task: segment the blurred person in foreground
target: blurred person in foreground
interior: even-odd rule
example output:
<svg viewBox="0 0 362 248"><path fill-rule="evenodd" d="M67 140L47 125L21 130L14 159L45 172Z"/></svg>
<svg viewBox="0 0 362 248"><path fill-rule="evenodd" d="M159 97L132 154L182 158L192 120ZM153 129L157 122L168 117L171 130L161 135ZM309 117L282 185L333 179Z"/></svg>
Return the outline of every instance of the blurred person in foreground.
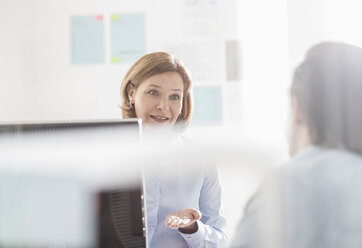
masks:
<svg viewBox="0 0 362 248"><path fill-rule="evenodd" d="M291 89L292 123L292 132L290 146L291 160L282 168L268 178L247 205L243 218L238 227L230 247L267 247L284 248L313 247L317 248L328 247L346 247L353 248L362 247L362 93L362 49L346 44L329 42L315 45L308 51L304 60L300 66L296 68Z"/></svg>
<svg viewBox="0 0 362 248"><path fill-rule="evenodd" d="M183 145L191 145L179 134L186 129L191 118L192 107L191 90L191 79L186 69L180 61L169 54L164 52L154 52L146 55L139 59L129 70L125 76L121 88L122 105L121 105L123 118L141 118L144 129L144 138L156 142L151 144L157 147L162 159L158 161L154 161L157 156L150 156L150 163L167 163L167 168L146 168L146 193L148 238L149 246L153 248L171 247L176 248L221 247L227 237L223 230L225 224L221 204L221 188L218 173L216 166L187 165L181 160L177 159L166 153L165 146L174 145L181 150Z"/></svg>

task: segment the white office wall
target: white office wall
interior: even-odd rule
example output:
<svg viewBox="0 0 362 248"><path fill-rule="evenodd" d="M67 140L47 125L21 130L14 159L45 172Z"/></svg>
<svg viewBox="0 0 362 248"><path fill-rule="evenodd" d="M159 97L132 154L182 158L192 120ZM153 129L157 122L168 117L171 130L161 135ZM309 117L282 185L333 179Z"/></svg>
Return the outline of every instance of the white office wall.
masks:
<svg viewBox="0 0 362 248"><path fill-rule="evenodd" d="M293 68L302 60L305 53L309 47L319 42L326 41L337 41L349 43L359 46L362 46L362 33L360 32L362 25L362 17L361 13L362 7L362 2L358 0L317 0L319 1L307 0L302 1L294 0L287 0L288 14L288 32L290 48L290 62L291 68Z"/></svg>
<svg viewBox="0 0 362 248"><path fill-rule="evenodd" d="M268 137L280 140L286 139L285 130L287 122L286 115L287 117L288 99L287 90L289 86L288 55L287 18L285 0L276 0L272 1L262 0L254 1L240 1L239 6L239 30L242 38L243 46L243 75L242 116L245 130L261 137Z"/></svg>
<svg viewBox="0 0 362 248"><path fill-rule="evenodd" d="M0 117L2 120L6 119L10 119L17 116L16 112L20 112L21 111L25 118L32 115L32 104L28 102L28 95L32 95L32 87L26 87L30 85L23 84L27 78L31 80L35 77L31 68L34 64L29 61L32 51L31 46L27 45L29 42L29 33L31 32L34 25L34 19L30 17L35 7L31 3L25 2L22 4L18 1L2 1L0 4L0 107ZM24 30L24 32L19 33L18 30ZM29 30L25 32L24 28ZM24 56L25 53L29 56Z"/></svg>

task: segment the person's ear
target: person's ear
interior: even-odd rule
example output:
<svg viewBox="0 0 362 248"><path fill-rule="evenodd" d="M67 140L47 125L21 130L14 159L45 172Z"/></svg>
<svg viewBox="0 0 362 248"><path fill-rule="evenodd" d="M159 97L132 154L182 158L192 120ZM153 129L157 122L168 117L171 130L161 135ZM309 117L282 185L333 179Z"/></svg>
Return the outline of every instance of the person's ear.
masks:
<svg viewBox="0 0 362 248"><path fill-rule="evenodd" d="M298 98L294 95L292 95L291 98L291 114L292 120L290 134L290 155L294 155L302 149L306 147L311 144L310 134L309 129L307 123L306 116Z"/></svg>
<svg viewBox="0 0 362 248"><path fill-rule="evenodd" d="M293 120L295 123L296 124L305 124L305 116L302 108L301 107L300 103L298 99L295 95L293 95L291 96L292 114Z"/></svg>
<svg viewBox="0 0 362 248"><path fill-rule="evenodd" d="M134 103L135 93L136 95L136 89L133 83L129 82L127 86L127 90L128 98L130 102L130 103Z"/></svg>

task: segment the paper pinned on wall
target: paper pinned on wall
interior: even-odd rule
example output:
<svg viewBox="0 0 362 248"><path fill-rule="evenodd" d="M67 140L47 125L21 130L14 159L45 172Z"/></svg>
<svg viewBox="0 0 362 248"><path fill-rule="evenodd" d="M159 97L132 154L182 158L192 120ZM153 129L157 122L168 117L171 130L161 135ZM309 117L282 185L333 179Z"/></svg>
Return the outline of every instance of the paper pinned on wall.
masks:
<svg viewBox="0 0 362 248"><path fill-rule="evenodd" d="M144 55L145 51L145 19L143 13L130 13L125 14L111 14L111 63L131 63L135 61L139 58Z"/></svg>
<svg viewBox="0 0 362 248"><path fill-rule="evenodd" d="M193 81L198 83L198 85L203 84L209 85L211 83L215 84L220 84L222 80L222 72L221 55L219 52L219 43L211 41L200 42L192 42L176 44L165 44L164 49L172 54L181 60L190 72L192 77Z"/></svg>
<svg viewBox="0 0 362 248"><path fill-rule="evenodd" d="M199 85L202 84L221 84L223 80L223 68L224 68L222 55L223 44L221 40L219 11L220 9L220 0L183 0L183 13L182 17L183 31L183 41L181 41L177 44L165 45L169 52L180 58L191 72L193 80Z"/></svg>
<svg viewBox="0 0 362 248"><path fill-rule="evenodd" d="M193 94L194 104L194 108L193 115L191 123L194 125L217 125L222 124L222 97L221 86L206 86L202 87L194 87Z"/></svg>
<svg viewBox="0 0 362 248"><path fill-rule="evenodd" d="M225 50L226 70L226 75L227 81L240 81L241 79L241 42L237 40L230 40L225 42Z"/></svg>
<svg viewBox="0 0 362 248"><path fill-rule="evenodd" d="M104 43L104 23L102 15L97 15L93 16L71 16L70 24L71 40L71 64L91 64L104 63L105 52Z"/></svg>
<svg viewBox="0 0 362 248"><path fill-rule="evenodd" d="M219 35L220 30L219 15L219 0L184 0L184 21L185 33L188 39L193 39L206 38L210 39L217 38Z"/></svg>

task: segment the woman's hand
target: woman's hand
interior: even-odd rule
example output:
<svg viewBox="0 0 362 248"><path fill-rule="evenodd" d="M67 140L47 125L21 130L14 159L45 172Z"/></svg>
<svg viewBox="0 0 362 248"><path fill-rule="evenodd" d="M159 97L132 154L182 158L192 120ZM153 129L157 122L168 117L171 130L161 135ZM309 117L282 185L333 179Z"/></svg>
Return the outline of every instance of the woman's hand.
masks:
<svg viewBox="0 0 362 248"><path fill-rule="evenodd" d="M187 208L176 212L170 213L165 219L165 225L173 229L177 229L179 228L181 232L190 234L195 232L199 229L198 228L196 221L200 219L201 219L202 215L200 211L196 209L191 208Z"/></svg>

